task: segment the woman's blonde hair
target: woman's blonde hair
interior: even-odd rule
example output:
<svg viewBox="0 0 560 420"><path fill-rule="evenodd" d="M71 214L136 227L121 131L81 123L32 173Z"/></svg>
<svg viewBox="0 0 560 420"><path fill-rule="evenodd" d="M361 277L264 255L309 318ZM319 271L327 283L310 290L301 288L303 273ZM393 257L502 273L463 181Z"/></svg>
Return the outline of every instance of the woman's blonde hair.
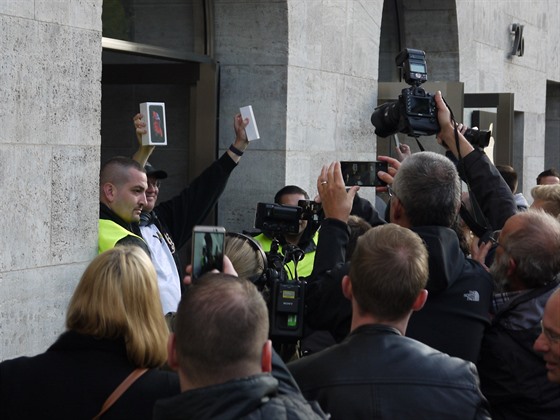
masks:
<svg viewBox="0 0 560 420"><path fill-rule="evenodd" d="M254 282L261 276L266 268L266 256L259 243L253 239L243 234L238 233L228 232L225 239L224 253L230 260L239 277L249 279Z"/></svg>
<svg viewBox="0 0 560 420"><path fill-rule="evenodd" d="M86 269L69 303L66 320L66 326L69 330L103 339L124 339L129 360L137 367L160 367L166 360L166 346L168 335L168 329L165 323L159 296L156 271L148 255L138 246L118 246L97 256Z"/></svg>

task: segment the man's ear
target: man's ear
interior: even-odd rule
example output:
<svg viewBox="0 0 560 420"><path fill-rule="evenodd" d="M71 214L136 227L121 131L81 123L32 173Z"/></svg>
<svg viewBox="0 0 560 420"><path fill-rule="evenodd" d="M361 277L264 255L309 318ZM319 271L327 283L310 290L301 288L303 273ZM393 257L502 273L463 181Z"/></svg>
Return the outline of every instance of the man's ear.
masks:
<svg viewBox="0 0 560 420"><path fill-rule="evenodd" d="M167 359L168 366L172 369L177 371L179 368L179 364L176 349L176 337L174 333L171 333L169 336L167 345L168 361Z"/></svg>
<svg viewBox="0 0 560 420"><path fill-rule="evenodd" d="M103 190L104 195L109 202L113 201L116 194L117 190L114 184L110 183L105 183L102 188Z"/></svg>
<svg viewBox="0 0 560 420"><path fill-rule="evenodd" d="M349 276L345 275L342 280L342 281L341 285L343 294L347 299L351 301L353 296L352 288L352 284Z"/></svg>
<svg viewBox="0 0 560 420"><path fill-rule="evenodd" d="M413 311L418 311L422 309L426 301L428 296L428 292L426 289L422 289L422 290L417 297L414 302L412 308Z"/></svg>
<svg viewBox="0 0 560 420"><path fill-rule="evenodd" d="M390 202L390 222L395 223L403 217L403 212L404 210L400 201L397 197L393 197Z"/></svg>
<svg viewBox="0 0 560 420"><path fill-rule="evenodd" d="M507 276L511 278L512 277L515 275L517 267L517 263L516 262L512 257L508 258L508 264L507 273L506 271Z"/></svg>
<svg viewBox="0 0 560 420"><path fill-rule="evenodd" d="M269 373L272 371L272 344L271 340L267 340L263 346L262 353L261 364L262 362L262 372Z"/></svg>

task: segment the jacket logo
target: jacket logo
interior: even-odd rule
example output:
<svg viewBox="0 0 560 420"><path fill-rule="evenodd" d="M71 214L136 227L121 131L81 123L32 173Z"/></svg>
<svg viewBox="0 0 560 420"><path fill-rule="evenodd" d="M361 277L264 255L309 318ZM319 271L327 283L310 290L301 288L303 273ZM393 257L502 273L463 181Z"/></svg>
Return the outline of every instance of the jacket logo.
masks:
<svg viewBox="0 0 560 420"><path fill-rule="evenodd" d="M469 291L463 295L466 299L467 301L478 302L480 301L480 297L478 291Z"/></svg>

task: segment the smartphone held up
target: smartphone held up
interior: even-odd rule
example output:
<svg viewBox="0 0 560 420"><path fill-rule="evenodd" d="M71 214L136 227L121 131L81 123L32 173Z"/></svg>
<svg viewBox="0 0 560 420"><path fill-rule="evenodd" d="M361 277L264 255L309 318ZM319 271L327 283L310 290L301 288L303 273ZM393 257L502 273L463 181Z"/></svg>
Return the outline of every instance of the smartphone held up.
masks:
<svg viewBox="0 0 560 420"><path fill-rule="evenodd" d="M341 161L341 170L346 186L356 186L371 187L384 186L387 184L380 179L377 174L380 171L388 172L388 166L387 162L377 161Z"/></svg>
<svg viewBox="0 0 560 420"><path fill-rule="evenodd" d="M193 228L192 243L192 254L191 258L192 270L191 276L193 281L195 281L204 274L215 269L219 271L223 271L223 264L225 240L225 228L218 226L196 226Z"/></svg>

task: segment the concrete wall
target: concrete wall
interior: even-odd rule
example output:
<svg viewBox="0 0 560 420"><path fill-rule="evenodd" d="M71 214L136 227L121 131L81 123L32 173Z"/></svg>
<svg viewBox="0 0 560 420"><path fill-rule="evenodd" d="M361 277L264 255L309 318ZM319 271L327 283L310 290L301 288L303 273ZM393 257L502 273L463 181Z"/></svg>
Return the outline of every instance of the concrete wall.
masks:
<svg viewBox="0 0 560 420"><path fill-rule="evenodd" d="M531 201L529 191L535 184L536 175L544 169L545 138L546 94L547 80L560 81L559 58L560 54L558 42L560 38L560 3L554 0L484 2L472 0L456 0L459 32L460 68L460 76L465 85L465 93L511 92L515 94L514 110L523 113L523 190L527 198ZM512 23L524 24L525 53L523 57L510 56L513 37L510 31ZM555 166L559 168L560 162L556 162Z"/></svg>
<svg viewBox="0 0 560 420"><path fill-rule="evenodd" d="M0 132L0 162L1 208L4 219L0 230L0 360L24 354L31 355L44 351L63 329L67 302L86 265L96 253L98 196L101 54L101 1L0 0L0 118L2 125Z"/></svg>
<svg viewBox="0 0 560 420"><path fill-rule="evenodd" d="M272 202L275 192L288 183L299 185L313 197L316 193L316 180L322 165L335 160L366 160L375 158L374 128L369 121L377 93L377 57L382 1L312 1L290 0L258 2L215 0L216 58L221 64L220 123L220 146L224 151L232 141L232 116L241 105L252 104L262 139L252 143L232 177L219 205L219 222L229 228L238 230L251 228L257 201Z"/></svg>

